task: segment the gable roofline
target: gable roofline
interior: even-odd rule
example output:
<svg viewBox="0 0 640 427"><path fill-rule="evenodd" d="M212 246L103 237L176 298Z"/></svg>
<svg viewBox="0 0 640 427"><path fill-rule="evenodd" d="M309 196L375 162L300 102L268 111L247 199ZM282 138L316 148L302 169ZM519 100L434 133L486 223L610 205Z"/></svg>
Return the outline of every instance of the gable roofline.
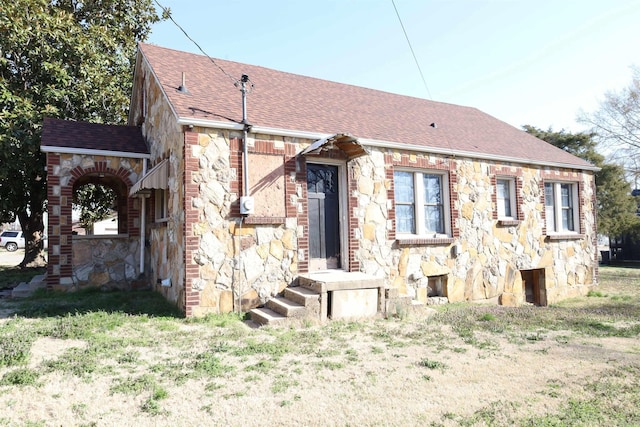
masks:
<svg viewBox="0 0 640 427"><path fill-rule="evenodd" d="M357 138L360 144L366 146L412 151L426 153L464 157L482 160L494 160L514 163L547 167L556 167L581 170L591 171L595 172L601 169L595 166L579 166L575 164L560 162L552 162L498 155L464 151L450 148L445 149L437 147L421 146L402 143L364 138ZM318 140L328 138L333 135L296 130L273 128L253 125L251 129L253 134L260 134ZM245 125L238 123L226 122L203 119L195 119L180 117L177 122L178 125L187 126L191 125L200 127L242 131Z"/></svg>
<svg viewBox="0 0 640 427"><path fill-rule="evenodd" d="M138 96L133 92L135 89L135 82L137 81L138 71L142 65L142 63L138 61L143 61L146 63L147 69L153 77L154 80L158 86L166 104L170 109L172 114L179 119L179 115L169 97L161 81L154 68L145 54L145 52L140 47L142 43L138 41L138 48L136 58L136 63L134 69L134 75L133 77L134 85L132 89L132 95L130 99L129 114L128 120L131 122L133 109L134 96ZM145 91L144 87L140 90Z"/></svg>

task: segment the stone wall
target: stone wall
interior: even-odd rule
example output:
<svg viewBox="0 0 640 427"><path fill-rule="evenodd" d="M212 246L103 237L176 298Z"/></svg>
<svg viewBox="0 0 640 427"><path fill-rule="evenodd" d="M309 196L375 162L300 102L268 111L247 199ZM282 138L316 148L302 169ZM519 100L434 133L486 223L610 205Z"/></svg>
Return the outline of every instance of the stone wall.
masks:
<svg viewBox="0 0 640 427"><path fill-rule="evenodd" d="M397 288L399 293L426 302L429 277L447 276L445 293L450 301L469 301L488 300L512 305L524 303L524 291L520 270L544 269L547 304L563 298L586 293L595 282L596 260L593 174L500 164L461 158L448 163L451 198L452 239L415 239L414 243L399 244L400 240L395 240L393 207L391 186L392 172L383 173L383 169L392 170L395 165L440 169L443 159L414 153L380 152L374 150L370 156L356 160L350 168L357 182L359 227L355 234L360 240L357 255L365 273L386 278L390 287ZM577 183L581 189L581 222L580 233L555 239L545 235L543 178L562 179ZM497 220L495 201L495 186L491 183L496 174L516 176L518 180L519 220L503 224Z"/></svg>
<svg viewBox="0 0 640 427"><path fill-rule="evenodd" d="M369 154L347 163L349 197L352 208L349 217L353 224L346 247L354 249L345 258L345 270L357 265L357 270L384 279L388 287L397 289L399 294L425 303L434 291L428 287L434 278L443 284L439 294L451 301L487 301L512 305L523 304L525 296L521 271L535 268L544 271L545 302L551 303L566 297L585 293L595 282L595 240L593 177L590 173L507 165L461 158L453 159L405 152L371 149ZM262 152L281 156L283 164L294 164L284 171L287 188L278 195L284 199L286 217L240 216L237 203L242 186L240 133L195 128L188 137L192 142L185 146L188 169L185 210L187 219L186 276L192 315L230 311L239 307L245 310L265 301L296 281L297 276L307 268L305 159L294 156L312 141L291 138L256 136L250 142L250 153ZM426 170L437 169L448 174L450 201L450 238L423 238L408 239L396 235L393 196L393 169L400 166ZM559 178L580 184L581 233L556 239L547 237L544 225L544 179ZM496 176L514 176L518 190L518 219L506 223L497 220L495 186Z"/></svg>
<svg viewBox="0 0 640 427"><path fill-rule="evenodd" d="M298 238L299 230L297 217L284 217L287 207L271 210L279 216L252 216L246 219L239 215L238 200L242 185L239 155L241 150L237 134L224 131L199 131L188 153L197 169L190 174L190 183L194 190L187 207L187 217L193 219L189 229L197 239L187 259L187 269L192 268L188 282L197 299L192 310L192 315L203 315L210 312L227 312L239 307L245 310L254 307L280 292L296 279L298 271ZM286 196L284 188L275 196L271 187L265 186L265 192L282 200L273 201L274 206L294 206L293 212L297 212L298 198ZM256 182L272 173L263 165L254 162L252 176ZM279 156L281 165L285 164L285 151L283 143L280 152L268 152L273 157ZM269 202L261 197L261 189L256 188L253 193L258 201ZM286 180L296 179L287 175ZM256 152L255 144L251 151Z"/></svg>
<svg viewBox="0 0 640 427"><path fill-rule="evenodd" d="M73 269L74 283L77 288L90 287L104 287L123 289L130 289L139 276L139 238L135 238L112 236L73 236Z"/></svg>
<svg viewBox="0 0 640 427"><path fill-rule="evenodd" d="M149 283L169 300L184 310L185 306L185 226L185 199L183 182L185 171L184 146L184 133L168 103L162 89L157 83L146 61L140 61L137 65L135 76L138 92L133 94L130 115L130 124L141 125L142 132L149 146L151 157L151 161L148 170L163 159L169 159L168 195L167 206L167 221L156 222L154 215L154 196L147 198L146 236L149 246L145 251L145 274ZM157 281L169 279L171 286L160 286Z"/></svg>

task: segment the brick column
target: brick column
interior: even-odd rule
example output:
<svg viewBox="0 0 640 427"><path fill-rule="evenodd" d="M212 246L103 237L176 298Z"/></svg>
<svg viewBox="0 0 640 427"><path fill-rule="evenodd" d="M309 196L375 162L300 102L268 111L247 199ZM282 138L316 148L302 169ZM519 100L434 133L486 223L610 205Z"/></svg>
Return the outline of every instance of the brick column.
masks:
<svg viewBox="0 0 640 427"><path fill-rule="evenodd" d="M183 181L185 186L184 203L185 220L184 223L184 234L185 238L184 247L184 264L185 272L184 295L184 307L185 315L188 317L193 316L194 308L200 306L200 292L193 290L193 281L199 278L199 267L194 260L194 255L199 246L199 237L194 235L193 230L199 219L199 213L193 204L193 199L199 195L199 190L198 185L194 180L194 173L198 171L199 164L197 158L193 156L192 146L198 144L198 133L186 131L184 139L184 161L185 167Z"/></svg>

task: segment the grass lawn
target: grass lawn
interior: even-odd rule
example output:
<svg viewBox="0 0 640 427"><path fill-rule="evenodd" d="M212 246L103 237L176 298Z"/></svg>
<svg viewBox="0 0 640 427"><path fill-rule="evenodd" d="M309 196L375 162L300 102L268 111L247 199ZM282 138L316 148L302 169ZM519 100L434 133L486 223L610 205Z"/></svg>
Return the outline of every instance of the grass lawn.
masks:
<svg viewBox="0 0 640 427"><path fill-rule="evenodd" d="M27 300L1 301L0 309L13 310L13 316L0 320L0 426L93 425L180 426L197 425L254 426L263 425L300 426L640 426L640 270L609 267L600 267L600 285L590 295L547 307L522 306L518 308L465 304L440 305L435 313L417 312L400 318L301 324L294 328L251 328L235 313L187 320L157 293L84 291L75 293L39 293ZM0 284L26 279L7 278L16 272L0 269Z"/></svg>

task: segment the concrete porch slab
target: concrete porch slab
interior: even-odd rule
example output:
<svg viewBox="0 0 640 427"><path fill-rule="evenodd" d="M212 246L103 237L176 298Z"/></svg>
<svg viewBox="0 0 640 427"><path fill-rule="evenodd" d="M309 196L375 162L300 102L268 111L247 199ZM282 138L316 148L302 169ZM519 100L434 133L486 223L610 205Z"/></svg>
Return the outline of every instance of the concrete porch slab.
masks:
<svg viewBox="0 0 640 427"><path fill-rule="evenodd" d="M339 290L369 289L374 288L384 288L384 280L361 272L348 272L341 270L326 270L324 271L306 273L299 275L299 281L300 285L313 290L317 292L322 293Z"/></svg>

